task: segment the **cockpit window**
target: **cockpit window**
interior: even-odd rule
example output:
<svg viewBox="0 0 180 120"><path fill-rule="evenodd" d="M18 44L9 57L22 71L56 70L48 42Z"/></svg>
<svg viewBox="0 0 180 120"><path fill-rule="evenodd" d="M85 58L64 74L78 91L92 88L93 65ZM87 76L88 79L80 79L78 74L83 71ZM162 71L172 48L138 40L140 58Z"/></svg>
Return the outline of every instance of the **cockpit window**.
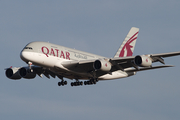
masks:
<svg viewBox="0 0 180 120"><path fill-rule="evenodd" d="M32 47L26 47L23 49L28 49L32 50Z"/></svg>

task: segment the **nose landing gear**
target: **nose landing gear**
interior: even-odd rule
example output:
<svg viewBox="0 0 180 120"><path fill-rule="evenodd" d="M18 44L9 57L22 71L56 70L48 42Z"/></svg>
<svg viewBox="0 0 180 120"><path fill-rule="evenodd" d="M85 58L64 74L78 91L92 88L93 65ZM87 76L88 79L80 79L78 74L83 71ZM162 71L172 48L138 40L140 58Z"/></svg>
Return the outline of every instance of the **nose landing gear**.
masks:
<svg viewBox="0 0 180 120"><path fill-rule="evenodd" d="M32 67L33 63L29 61L28 64L29 69L28 72L32 73L33 71Z"/></svg>

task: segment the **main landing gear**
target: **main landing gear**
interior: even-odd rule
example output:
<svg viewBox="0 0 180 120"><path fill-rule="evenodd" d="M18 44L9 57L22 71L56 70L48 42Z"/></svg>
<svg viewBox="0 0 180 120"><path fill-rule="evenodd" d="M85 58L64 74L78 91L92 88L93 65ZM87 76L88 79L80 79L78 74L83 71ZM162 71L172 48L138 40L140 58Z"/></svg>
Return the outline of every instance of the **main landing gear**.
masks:
<svg viewBox="0 0 180 120"><path fill-rule="evenodd" d="M88 81L84 81L84 85L90 85L95 84L99 81L96 79L91 79Z"/></svg>
<svg viewBox="0 0 180 120"><path fill-rule="evenodd" d="M92 85L97 83L99 81L96 79L91 79L88 81L84 81L84 85ZM83 82L78 80L75 81L77 82L71 82L71 86L73 87L74 86L82 86L83 84ZM67 81L64 81L63 78L59 78L63 81L59 82L58 81L58 86L62 86L67 85Z"/></svg>
<svg viewBox="0 0 180 120"><path fill-rule="evenodd" d="M67 85L67 81L60 81L62 82L58 82L58 86L62 86Z"/></svg>
<svg viewBox="0 0 180 120"><path fill-rule="evenodd" d="M84 86L85 85L90 85L95 84L99 81L96 79L91 79L88 81L84 81ZM72 82L71 84L72 88L74 86L82 86L83 84L83 82L82 81L78 81L78 79L76 82Z"/></svg>
<svg viewBox="0 0 180 120"><path fill-rule="evenodd" d="M67 85L67 81L64 81L63 77L59 76L58 76L61 80L61 82L58 82L58 86L62 86Z"/></svg>
<svg viewBox="0 0 180 120"><path fill-rule="evenodd" d="M83 84L83 82L81 81L77 81L75 82L71 82L71 86L82 86Z"/></svg>
<svg viewBox="0 0 180 120"><path fill-rule="evenodd" d="M89 85L96 84L96 82L88 81L84 81L84 85Z"/></svg>

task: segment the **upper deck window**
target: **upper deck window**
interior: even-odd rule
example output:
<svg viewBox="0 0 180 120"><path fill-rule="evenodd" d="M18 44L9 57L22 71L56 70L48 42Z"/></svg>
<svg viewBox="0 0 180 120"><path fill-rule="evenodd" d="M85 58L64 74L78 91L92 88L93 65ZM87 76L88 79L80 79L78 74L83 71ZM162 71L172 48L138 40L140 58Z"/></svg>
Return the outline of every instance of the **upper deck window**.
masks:
<svg viewBox="0 0 180 120"><path fill-rule="evenodd" d="M32 50L32 47L26 47L23 49L28 49Z"/></svg>

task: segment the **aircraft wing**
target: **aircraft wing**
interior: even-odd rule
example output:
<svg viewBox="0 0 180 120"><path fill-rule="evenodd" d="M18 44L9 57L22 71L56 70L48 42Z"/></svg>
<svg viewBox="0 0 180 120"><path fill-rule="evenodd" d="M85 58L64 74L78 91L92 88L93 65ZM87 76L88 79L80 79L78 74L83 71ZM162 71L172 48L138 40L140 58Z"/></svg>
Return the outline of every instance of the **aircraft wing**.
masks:
<svg viewBox="0 0 180 120"><path fill-rule="evenodd" d="M170 57L180 55L180 51L176 52L172 52L168 53L154 54L150 55L153 57Z"/></svg>
<svg viewBox="0 0 180 120"><path fill-rule="evenodd" d="M180 55L180 51L176 52L165 53L155 54L150 54L149 56L152 58L161 57L165 58L166 57L170 57ZM119 57L115 58L111 58L112 61L121 62L133 60L135 57L136 56L130 56L128 57L121 57L123 58ZM153 60L153 62L154 62L154 61Z"/></svg>
<svg viewBox="0 0 180 120"><path fill-rule="evenodd" d="M164 53L156 54L152 54L146 55L144 56L148 56L152 61L153 62L162 62L160 63L165 64L164 59L162 58L169 57L180 55L180 51L176 52ZM132 68L133 67L137 66L133 63L135 62L131 62L135 59L136 56L128 56L130 57L126 57L120 58L122 57L116 58L112 58L111 57L110 62L116 64L121 64L123 67L123 65L129 63L127 64L131 64Z"/></svg>
<svg viewBox="0 0 180 120"><path fill-rule="evenodd" d="M101 76L105 74L107 74L107 73L106 71L96 70L95 70L94 65L94 64L97 59L90 59L92 60L87 60L73 61L65 61L61 63L62 65L63 66L69 70L81 73L89 73L93 75L95 73L93 72L96 71L95 74L96 77ZM78 76L79 78L82 76Z"/></svg>
<svg viewBox="0 0 180 120"><path fill-rule="evenodd" d="M153 66L144 66L139 67L134 61L136 56L129 56L127 57L123 57L109 58L111 59L106 58L106 62L108 59L108 61L112 66L111 72L118 70L120 70L130 72L131 70L131 72L135 71L134 72L138 71L154 69L168 67L172 67L171 65L157 66L151 67ZM91 59L93 60L89 60L71 61L66 61L62 63L63 66L68 69L73 71L82 72L89 72L94 71L94 66L93 66L96 59ZM171 52L169 53L154 54L144 55L147 56L152 62L162 62L160 63L165 64L164 59L162 58L169 57L180 55L180 52ZM132 68L132 69L125 70L125 69L133 67ZM134 68L136 69L133 69Z"/></svg>
<svg viewBox="0 0 180 120"><path fill-rule="evenodd" d="M172 65L165 65L161 66L157 66L151 67L147 67L136 69L132 68L124 70L126 71L124 72L137 72L147 70L157 69L160 68L173 67L175 66Z"/></svg>

